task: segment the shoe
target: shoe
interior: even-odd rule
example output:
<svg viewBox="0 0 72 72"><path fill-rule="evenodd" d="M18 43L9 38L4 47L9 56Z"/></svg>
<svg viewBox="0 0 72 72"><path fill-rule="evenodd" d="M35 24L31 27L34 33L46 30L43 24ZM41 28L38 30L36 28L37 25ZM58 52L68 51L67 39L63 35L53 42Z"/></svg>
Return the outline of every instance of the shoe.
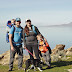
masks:
<svg viewBox="0 0 72 72"><path fill-rule="evenodd" d="M39 71L43 72L41 71L44 71L39 67L37 67Z"/></svg>
<svg viewBox="0 0 72 72"><path fill-rule="evenodd" d="M32 64L30 69L34 69L34 64L33 66Z"/></svg>
<svg viewBox="0 0 72 72"><path fill-rule="evenodd" d="M8 72L12 71L12 69L9 69Z"/></svg>
<svg viewBox="0 0 72 72"><path fill-rule="evenodd" d="M49 66L45 69L51 69L51 66Z"/></svg>

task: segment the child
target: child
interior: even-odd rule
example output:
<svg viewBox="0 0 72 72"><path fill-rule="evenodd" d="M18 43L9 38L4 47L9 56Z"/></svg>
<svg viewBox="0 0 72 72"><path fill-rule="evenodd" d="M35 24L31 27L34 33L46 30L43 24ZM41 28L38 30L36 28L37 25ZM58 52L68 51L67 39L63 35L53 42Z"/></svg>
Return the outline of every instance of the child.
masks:
<svg viewBox="0 0 72 72"><path fill-rule="evenodd" d="M11 19L13 20L9 20L7 23L6 28L6 33L7 31L6 36L6 42L9 43L9 32L12 26L15 25L15 19Z"/></svg>
<svg viewBox="0 0 72 72"><path fill-rule="evenodd" d="M37 35L37 38L39 42L39 50L40 50L43 57L47 66L49 66L46 68L50 68L51 64L50 66L51 60L51 59L49 51L47 47L49 47L49 43L48 45L47 41L44 42L41 35L39 35L41 34Z"/></svg>

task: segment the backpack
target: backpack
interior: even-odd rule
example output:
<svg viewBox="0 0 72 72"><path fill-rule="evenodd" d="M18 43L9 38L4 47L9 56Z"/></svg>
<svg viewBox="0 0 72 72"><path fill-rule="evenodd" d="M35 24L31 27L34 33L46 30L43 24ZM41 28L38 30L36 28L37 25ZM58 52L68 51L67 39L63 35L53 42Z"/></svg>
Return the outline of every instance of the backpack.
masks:
<svg viewBox="0 0 72 72"><path fill-rule="evenodd" d="M8 21L6 27L7 32L6 33L6 42L9 43L9 32L12 26L11 23L11 21ZM14 29L15 31L15 26Z"/></svg>
<svg viewBox="0 0 72 72"><path fill-rule="evenodd" d="M48 47L47 47L49 51L50 55L52 53L51 50L50 46Z"/></svg>
<svg viewBox="0 0 72 72"><path fill-rule="evenodd" d="M47 47L49 51L50 55L52 53L51 50L50 46L48 47ZM43 40L44 42L45 45L45 40Z"/></svg>

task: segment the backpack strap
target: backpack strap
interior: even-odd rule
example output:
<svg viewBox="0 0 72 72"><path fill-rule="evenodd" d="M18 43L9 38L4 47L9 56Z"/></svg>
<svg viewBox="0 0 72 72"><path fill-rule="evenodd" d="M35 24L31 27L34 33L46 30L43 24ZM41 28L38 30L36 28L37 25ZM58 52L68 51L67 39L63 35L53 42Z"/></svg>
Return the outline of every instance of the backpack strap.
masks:
<svg viewBox="0 0 72 72"><path fill-rule="evenodd" d="M13 34L12 41L13 39L14 37L15 27L13 24L14 32L13 30ZM16 44L24 42L21 40L21 42L13 42L13 41L11 42L15 44ZM21 29L23 29L22 26Z"/></svg>
<svg viewBox="0 0 72 72"><path fill-rule="evenodd" d="M32 25L32 26L33 31L36 35L37 33L35 29L35 27L36 26ZM25 39L26 41L27 34L25 32Z"/></svg>
<svg viewBox="0 0 72 72"><path fill-rule="evenodd" d="M15 28L14 24L13 27L14 29L12 39L13 41L14 36Z"/></svg>
<svg viewBox="0 0 72 72"><path fill-rule="evenodd" d="M32 25L32 28L35 34L37 34L36 29L35 31L35 27L36 26Z"/></svg>

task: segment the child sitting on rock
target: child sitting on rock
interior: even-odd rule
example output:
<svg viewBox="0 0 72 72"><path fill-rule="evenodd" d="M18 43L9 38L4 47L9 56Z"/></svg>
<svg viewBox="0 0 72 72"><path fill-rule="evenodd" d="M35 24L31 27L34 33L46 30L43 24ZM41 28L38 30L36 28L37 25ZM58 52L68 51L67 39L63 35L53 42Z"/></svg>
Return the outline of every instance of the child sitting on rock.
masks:
<svg viewBox="0 0 72 72"><path fill-rule="evenodd" d="M49 45L50 44L46 43L48 42L43 40L41 35L39 35L41 34L37 35L37 38L39 42L39 50L40 50L43 57L47 66L49 66L46 68L50 68L51 64L50 66L51 60L50 54L48 49Z"/></svg>

